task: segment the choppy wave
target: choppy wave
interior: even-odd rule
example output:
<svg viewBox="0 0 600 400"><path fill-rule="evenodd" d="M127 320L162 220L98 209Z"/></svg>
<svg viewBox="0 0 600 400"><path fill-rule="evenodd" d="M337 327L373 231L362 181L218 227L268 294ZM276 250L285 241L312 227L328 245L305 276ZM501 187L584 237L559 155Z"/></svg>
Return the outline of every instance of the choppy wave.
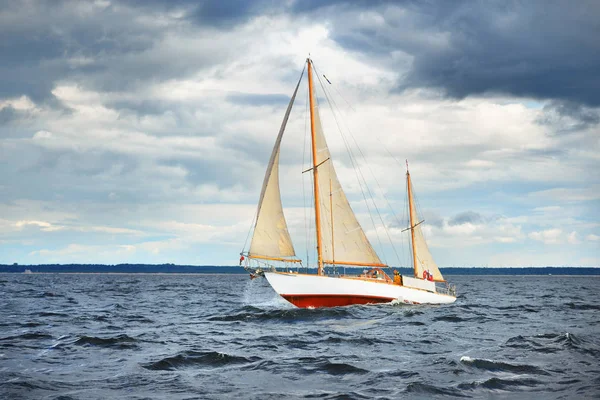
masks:
<svg viewBox="0 0 600 400"><path fill-rule="evenodd" d="M303 366L305 372L316 373L325 373L331 375L363 374L370 372L367 370L348 363L332 361L326 358L322 357L317 358L313 357L306 357L298 359L299 365Z"/></svg>
<svg viewBox="0 0 600 400"><path fill-rule="evenodd" d="M600 310L600 304L593 304L582 302L576 302L578 303L573 302L570 302L563 304L567 307L571 309L584 311L595 310Z"/></svg>
<svg viewBox="0 0 600 400"><path fill-rule="evenodd" d="M480 358L472 358L464 355L460 360L463 364L476 368L494 372L501 371L523 374L550 375L548 372L534 365L526 364L514 364L502 361L498 361Z"/></svg>
<svg viewBox="0 0 600 400"><path fill-rule="evenodd" d="M66 313L62 312L48 311L45 311L37 313L37 316L42 317L70 317L70 315Z"/></svg>
<svg viewBox="0 0 600 400"><path fill-rule="evenodd" d="M584 340L573 334L567 332L565 333L549 333L530 336L525 336L519 335L508 339L504 346L506 347L515 348L542 353L554 353L564 351L574 350L593 355L600 355L600 345L589 340Z"/></svg>
<svg viewBox="0 0 600 400"><path fill-rule="evenodd" d="M409 393L423 394L429 396L438 396L463 397L469 397L457 389L445 387L440 387L430 384L418 382L414 382L408 384L406 388L406 392Z"/></svg>
<svg viewBox="0 0 600 400"><path fill-rule="evenodd" d="M142 364L142 367L151 370L173 370L200 366L203 367L222 367L230 365L253 363L262 359L259 357L248 357L236 356L213 351L209 352L202 352L190 351L188 352L183 352L174 356L166 357L154 362Z"/></svg>
<svg viewBox="0 0 600 400"><path fill-rule="evenodd" d="M291 309L284 309L266 310L250 306L244 306L241 312L228 315L218 315L209 317L208 320L213 321L233 322L238 321L244 321L248 322L257 321L290 321L299 322L309 320L328 318L342 318L349 317L353 315L351 308L340 308L302 309L297 308Z"/></svg>
<svg viewBox="0 0 600 400"><path fill-rule="evenodd" d="M0 337L0 341L4 341L25 340L31 340L50 339L53 337L52 336L48 334L39 332L27 332L22 334L13 336L4 337Z"/></svg>
<svg viewBox="0 0 600 400"><path fill-rule="evenodd" d="M341 336L328 336L318 340L322 343L339 344L358 346L369 346L385 344L394 344L394 342L380 338L374 337L364 337L356 338Z"/></svg>
<svg viewBox="0 0 600 400"><path fill-rule="evenodd" d="M128 348L135 347L138 340L129 336L125 334L121 334L113 337L107 337L83 336L78 339L74 342L75 345L86 346L86 345L103 347L107 347Z"/></svg>
<svg viewBox="0 0 600 400"><path fill-rule="evenodd" d="M531 388L543 384L543 382L539 380L528 377L506 378L493 377L485 380L468 383L462 383L457 386L460 388L470 390L482 388L492 390L515 391L519 391L524 387Z"/></svg>

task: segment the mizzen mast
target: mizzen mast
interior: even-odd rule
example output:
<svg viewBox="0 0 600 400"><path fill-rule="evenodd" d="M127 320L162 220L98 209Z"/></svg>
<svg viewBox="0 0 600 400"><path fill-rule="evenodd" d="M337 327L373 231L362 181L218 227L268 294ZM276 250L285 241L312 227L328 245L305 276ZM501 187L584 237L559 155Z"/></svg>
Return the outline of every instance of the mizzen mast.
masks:
<svg viewBox="0 0 600 400"><path fill-rule="evenodd" d="M414 276L418 278L417 256L416 252L415 239L415 232L416 216L414 210L413 204L412 187L411 183L410 174L408 170L408 162L406 162L407 166L407 170L406 174L407 180L407 187L409 207L410 225L412 245L413 260Z"/></svg>

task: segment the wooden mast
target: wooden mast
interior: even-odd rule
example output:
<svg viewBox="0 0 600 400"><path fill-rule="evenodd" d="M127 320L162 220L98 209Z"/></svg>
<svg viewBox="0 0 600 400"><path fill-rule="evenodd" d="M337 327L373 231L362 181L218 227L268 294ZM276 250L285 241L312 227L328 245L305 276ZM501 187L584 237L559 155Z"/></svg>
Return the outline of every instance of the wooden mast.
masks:
<svg viewBox="0 0 600 400"><path fill-rule="evenodd" d="M307 60L308 66L309 101L310 103L310 119L312 143L313 177L314 189L315 212L316 226L317 253L318 257L318 275L323 275L322 241L321 236L321 226L320 207L319 194L318 173L317 154L316 135L314 113L313 111L316 106L315 103L313 90L312 71L312 62L309 57Z"/></svg>
<svg viewBox="0 0 600 400"><path fill-rule="evenodd" d="M410 221L410 225L412 244L413 260L414 275L417 279L418 277L417 262L417 258L415 244L415 233L414 233L416 217L414 213L413 201L410 174L408 170L408 162L407 165L407 174L406 172L407 180L407 185L409 208Z"/></svg>

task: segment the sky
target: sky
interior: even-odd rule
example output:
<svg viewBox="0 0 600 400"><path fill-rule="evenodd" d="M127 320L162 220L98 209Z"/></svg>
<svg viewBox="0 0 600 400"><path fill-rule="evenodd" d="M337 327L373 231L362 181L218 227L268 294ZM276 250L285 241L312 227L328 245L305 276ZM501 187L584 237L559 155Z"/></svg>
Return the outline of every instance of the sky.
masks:
<svg viewBox="0 0 600 400"><path fill-rule="evenodd" d="M391 265L409 266L406 225L405 162L407 158L429 248L440 266L600 266L600 1L374 1L258 0L0 1L0 9L0 263L153 263L236 265L252 224L267 163L288 103L309 53L321 78L325 73L336 107L328 109L325 95L319 94L324 127L339 178L362 225L383 260ZM310 182L307 175L306 83L304 78L282 144L280 179L287 221L299 258L315 260L311 230ZM342 138L346 137L360 149L359 165L375 201L365 203Z"/></svg>

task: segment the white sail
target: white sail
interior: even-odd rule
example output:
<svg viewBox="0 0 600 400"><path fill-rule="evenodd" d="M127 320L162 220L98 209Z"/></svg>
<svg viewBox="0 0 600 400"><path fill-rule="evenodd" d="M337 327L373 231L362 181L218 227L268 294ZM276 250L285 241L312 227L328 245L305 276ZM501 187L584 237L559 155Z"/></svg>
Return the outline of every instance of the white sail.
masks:
<svg viewBox="0 0 600 400"><path fill-rule="evenodd" d="M263 186L263 192L259 206L257 220L249 252L250 256L255 255L270 257L286 257L296 255L293 246L288 230L281 201L278 175L279 167L279 149L277 147L275 156L267 171L268 175Z"/></svg>
<svg viewBox="0 0 600 400"><path fill-rule="evenodd" d="M295 256L295 252L284 215L281 199L279 181L279 157L281 141L298 89L303 73L302 74L287 109L277 138L274 146L265 176L258 206L257 217L253 235L249 251L249 256L259 256L271 258L278 258Z"/></svg>
<svg viewBox="0 0 600 400"><path fill-rule="evenodd" d="M423 276L423 272L427 270L432 275L434 280L439 281L443 281L444 279L428 248L426 241L421 228L421 224L418 223L416 210L413 197L410 202L411 206L411 210L410 211L413 216L413 224L418 224L414 228L414 237L413 250L416 254L416 261L415 272L417 277L422 278ZM412 186L411 188L411 195L412 193Z"/></svg>
<svg viewBox="0 0 600 400"><path fill-rule="evenodd" d="M324 262L329 263L371 265L382 265L381 261L371 245L357 219L338 180L323 133L316 101L313 110L317 152L316 163L318 171L319 197L321 221L322 255Z"/></svg>

